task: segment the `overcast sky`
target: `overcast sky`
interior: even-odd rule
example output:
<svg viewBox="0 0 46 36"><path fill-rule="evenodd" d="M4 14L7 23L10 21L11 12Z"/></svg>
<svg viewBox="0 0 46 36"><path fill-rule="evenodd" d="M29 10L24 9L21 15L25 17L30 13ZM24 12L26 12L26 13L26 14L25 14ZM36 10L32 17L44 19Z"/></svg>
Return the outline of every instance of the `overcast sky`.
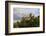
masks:
<svg viewBox="0 0 46 36"><path fill-rule="evenodd" d="M37 16L40 15L40 9L38 8L13 8L13 10L14 14L18 14L16 15L23 14L27 14L32 13Z"/></svg>

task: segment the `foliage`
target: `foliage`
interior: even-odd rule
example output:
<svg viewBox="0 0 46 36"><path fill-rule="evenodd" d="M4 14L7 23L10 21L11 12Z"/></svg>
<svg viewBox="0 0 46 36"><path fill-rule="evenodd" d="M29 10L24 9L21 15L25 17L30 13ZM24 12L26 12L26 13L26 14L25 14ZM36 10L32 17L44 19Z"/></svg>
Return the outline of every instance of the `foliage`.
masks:
<svg viewBox="0 0 46 36"><path fill-rule="evenodd" d="M19 27L39 27L40 20L39 22L39 20L40 16L35 17L33 14L33 17L31 13L30 12L29 17L24 18L26 17L22 17L22 18L21 22L17 21L18 22L14 23L14 28Z"/></svg>

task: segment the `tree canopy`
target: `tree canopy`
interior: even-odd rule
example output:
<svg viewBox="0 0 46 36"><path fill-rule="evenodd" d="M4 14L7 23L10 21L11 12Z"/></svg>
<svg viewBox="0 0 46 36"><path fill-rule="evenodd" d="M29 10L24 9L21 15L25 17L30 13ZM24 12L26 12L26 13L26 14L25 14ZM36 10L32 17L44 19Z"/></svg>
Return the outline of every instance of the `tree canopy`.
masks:
<svg viewBox="0 0 46 36"><path fill-rule="evenodd" d="M21 22L18 21L14 23L13 27L15 28L18 27L18 28L21 27L39 27L40 20L39 22L39 20L40 16L37 16L37 17L33 15L32 17L32 14L30 12L29 17L24 18L26 17L22 17L22 18Z"/></svg>

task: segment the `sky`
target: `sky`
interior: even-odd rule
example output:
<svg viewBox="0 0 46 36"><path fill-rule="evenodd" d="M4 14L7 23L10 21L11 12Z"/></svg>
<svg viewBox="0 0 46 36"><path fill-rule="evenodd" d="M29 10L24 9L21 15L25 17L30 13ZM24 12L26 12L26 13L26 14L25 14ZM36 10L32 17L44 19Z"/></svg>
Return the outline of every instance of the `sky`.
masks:
<svg viewBox="0 0 46 36"><path fill-rule="evenodd" d="M18 17L16 18L24 16L27 14L27 15L31 13L35 15L36 16L40 15L40 9L38 8L13 8L13 12L14 16L13 14L15 20L15 17Z"/></svg>
<svg viewBox="0 0 46 36"><path fill-rule="evenodd" d="M40 9L38 8L14 8L13 10L15 14L27 14L32 13L36 15L40 15Z"/></svg>

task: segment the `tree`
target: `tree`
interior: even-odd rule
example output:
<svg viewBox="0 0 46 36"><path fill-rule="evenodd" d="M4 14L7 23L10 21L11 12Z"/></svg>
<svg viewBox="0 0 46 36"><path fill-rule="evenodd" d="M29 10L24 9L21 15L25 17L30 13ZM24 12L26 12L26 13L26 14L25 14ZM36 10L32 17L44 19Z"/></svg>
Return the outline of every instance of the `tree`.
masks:
<svg viewBox="0 0 46 36"><path fill-rule="evenodd" d="M29 17L30 19L29 20L27 19L26 18L28 18L28 17L25 18L25 17L22 17L21 22L18 21L16 23L14 23L14 27L39 27L39 23L41 22L39 21L40 17L39 16L35 17L34 15L32 16L32 14L30 12ZM26 19L26 20L25 20Z"/></svg>
<svg viewBox="0 0 46 36"><path fill-rule="evenodd" d="M29 17L32 17L32 14L30 12Z"/></svg>

